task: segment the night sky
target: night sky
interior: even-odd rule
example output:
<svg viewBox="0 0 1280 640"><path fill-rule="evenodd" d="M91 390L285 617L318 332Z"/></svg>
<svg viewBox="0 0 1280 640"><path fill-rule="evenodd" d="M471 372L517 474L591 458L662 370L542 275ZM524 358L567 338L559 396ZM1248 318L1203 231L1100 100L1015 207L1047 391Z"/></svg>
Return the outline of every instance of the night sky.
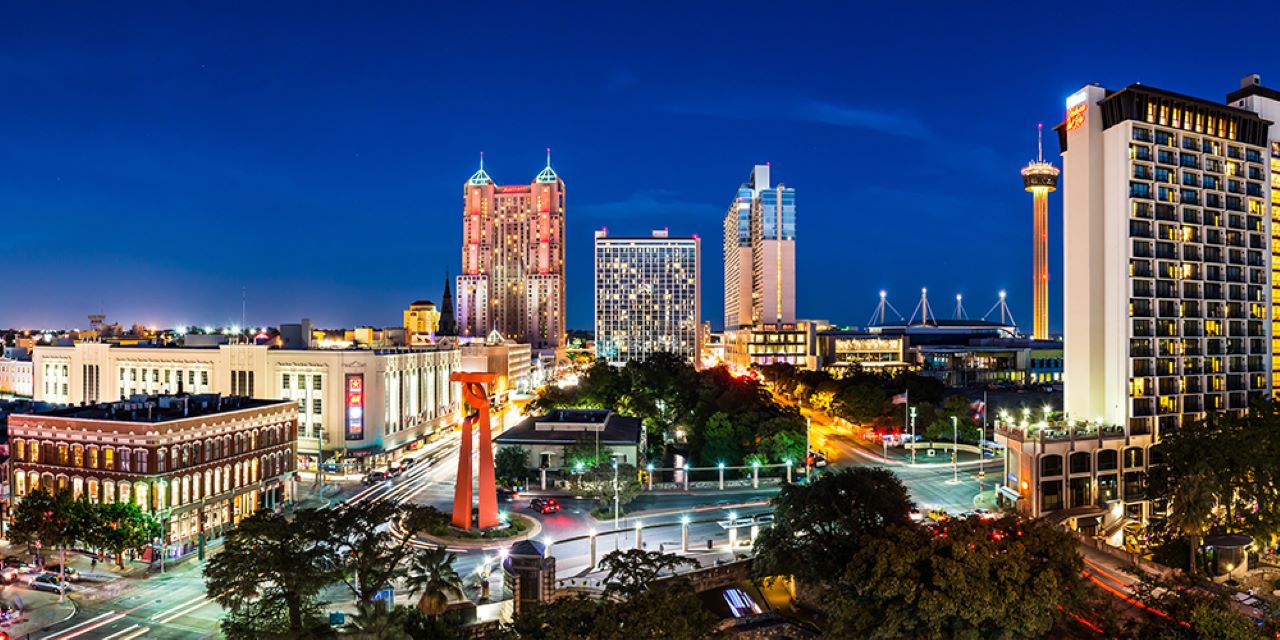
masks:
<svg viewBox="0 0 1280 640"><path fill-rule="evenodd" d="M267 3L23 3L0 9L0 221L3 225L1 326L85 326L85 314L102 309L111 321L165 325L238 323L244 286L250 326L312 318L319 326L398 325L404 304L422 297L438 300L446 272L459 270L462 188L483 149L489 174L500 184L531 182L552 147L554 168L567 183L569 328L592 327L591 232L638 233L662 227L703 237L704 317L719 326L722 316L721 218L753 163L772 162L774 178L798 189L798 315L865 324L883 287L905 315L927 285L943 318L950 316L956 293L964 293L970 314L984 314L1003 287L1020 322L1030 328L1031 202L1017 172L1035 153L1035 124L1059 122L1067 94L1092 81L1114 89L1137 82L1220 101L1248 72L1280 87L1276 3L1009 3L736 3L618 3ZM1051 327L1061 329L1061 200L1051 199ZM1056 137L1049 135L1045 147L1058 163Z"/></svg>

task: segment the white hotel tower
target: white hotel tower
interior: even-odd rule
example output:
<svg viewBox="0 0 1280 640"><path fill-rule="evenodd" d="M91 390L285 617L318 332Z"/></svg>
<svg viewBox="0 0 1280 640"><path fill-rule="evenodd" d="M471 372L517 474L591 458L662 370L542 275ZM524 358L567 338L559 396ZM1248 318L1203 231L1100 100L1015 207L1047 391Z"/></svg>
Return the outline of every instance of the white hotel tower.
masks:
<svg viewBox="0 0 1280 640"><path fill-rule="evenodd" d="M1252 397L1270 394L1272 249L1269 174L1269 121L1254 110L1274 109L1275 96L1251 95L1251 110L1135 85L1113 92L1091 84L1068 98L1066 120L1059 128L1064 170L1064 207L1065 407L1069 418L1123 425L1130 436L1159 434L1211 412L1244 410Z"/></svg>
<svg viewBox="0 0 1280 640"><path fill-rule="evenodd" d="M1146 474L1155 460L1150 447L1165 434L1212 413L1241 411L1273 390L1273 289L1275 217L1272 175L1280 176L1276 125L1280 118L1280 93L1262 87L1252 75L1223 104L1135 84L1113 91L1091 84L1067 98L1065 122L1056 128L1062 150L1064 209L1064 371L1065 421L1037 421L1038 415L1001 416L996 439L1008 445L1000 497L1029 517L1050 514L1084 531L1122 545L1126 523L1148 519L1157 508L1146 496Z"/></svg>

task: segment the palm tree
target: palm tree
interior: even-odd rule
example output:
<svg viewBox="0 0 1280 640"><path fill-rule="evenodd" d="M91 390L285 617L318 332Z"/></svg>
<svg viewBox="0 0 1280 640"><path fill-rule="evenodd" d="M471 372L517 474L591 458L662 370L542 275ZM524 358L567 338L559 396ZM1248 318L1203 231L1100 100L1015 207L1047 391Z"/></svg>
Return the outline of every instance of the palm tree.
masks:
<svg viewBox="0 0 1280 640"><path fill-rule="evenodd" d="M420 593L419 609L430 615L442 615L450 599L461 599L464 595L461 578L452 565L456 558L454 554L448 553L443 545L432 549L422 549L412 558L406 580L410 593Z"/></svg>
<svg viewBox="0 0 1280 640"><path fill-rule="evenodd" d="M1170 507L1169 524L1186 537L1190 545L1189 572L1194 575L1197 569L1196 559L1201 537L1209 527L1213 510L1216 505L1216 499L1208 480L1203 472L1198 472L1180 483L1174 493Z"/></svg>
<svg viewBox="0 0 1280 640"><path fill-rule="evenodd" d="M360 604L357 608L357 613L351 618L351 626L356 633L354 635L362 640L408 640L411 636L403 629L408 618L406 607L397 607L389 609L382 603L370 605Z"/></svg>

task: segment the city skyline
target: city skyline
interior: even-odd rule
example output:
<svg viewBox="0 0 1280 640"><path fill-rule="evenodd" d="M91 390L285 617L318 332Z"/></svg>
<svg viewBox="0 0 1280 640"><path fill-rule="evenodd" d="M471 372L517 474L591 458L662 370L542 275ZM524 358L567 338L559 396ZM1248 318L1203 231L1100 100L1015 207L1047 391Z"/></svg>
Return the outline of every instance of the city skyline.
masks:
<svg viewBox="0 0 1280 640"><path fill-rule="evenodd" d="M427 14L349 15L321 11L298 22L285 10L269 10L250 24L190 7L170 7L153 17L93 7L65 16L55 7L28 8L1 27L0 72L14 89L14 99L0 106L0 130L11 143L0 157L0 209L8 213L6 273L24 285L21 303L0 306L0 326L84 326L87 313L104 311L112 321L170 326L238 323L244 290L248 325L277 325L309 316L322 326L395 326L406 302L439 296L442 275L457 272L457 189L482 149L497 183L520 183L538 170L545 146L554 150L557 170L573 188L566 215L567 327L591 326L591 231L602 226L638 233L677 217L688 232L714 238L744 166L772 161L800 193L797 316L856 324L866 317L880 288L909 301L921 287L983 301L1006 289L1018 320L1031 327L1031 223L1013 171L1030 159L1034 123L1059 123L1064 97L1087 81L1120 87L1134 79L1189 95L1225 96L1247 72L1274 78L1263 44L1243 41L1237 67L1193 59L1175 69L1154 69L1130 55L1140 48L1122 41L1125 17L1099 25L1082 16L1063 16L1054 24L1057 42L1090 32L1098 45L1085 49L1041 43L1042 34L1009 28L1021 20L990 8L988 27L1004 36L983 52L970 49L981 33L949 30L944 6L933 21L901 27L894 9L878 8L873 16L889 26L855 43L835 37L849 13L737 14L708 6L697 10L740 30L725 36L682 24L664 25L677 46L655 58L637 36L612 39L575 29L576 22L513 10L493 35L558 65L574 81L522 79L510 54L462 46L467 29L443 29L430 45L417 36ZM721 40L767 27L782 47L758 63L757 72L785 77L793 89L781 100L750 89L743 100L729 100L736 53ZM1050 243L1050 332L1062 332L1061 247ZM465 48L486 74L431 64ZM723 319L721 286L703 286L704 318ZM1061 237L1061 195L1049 199L1050 237ZM380 71L375 62L391 55L415 73ZM891 57L893 64L852 68L846 60ZM255 46L233 50L226 42L241 31ZM841 295L825 294L836 271L843 273ZM720 246L705 247L707 265L721 264ZM987 72L1017 81L975 85ZM120 24L133 25L127 43L111 36ZM604 52L589 60L574 55L584 45ZM467 15L438 15L442 24L465 23ZM1046 140L1046 159L1058 161L1057 144ZM813 58L803 56L807 42L822 43ZM1209 15L1205 27L1225 25L1228 18ZM976 258L946 264L959 251ZM616 19L644 19L614 8ZM273 40L285 23L298 30Z"/></svg>

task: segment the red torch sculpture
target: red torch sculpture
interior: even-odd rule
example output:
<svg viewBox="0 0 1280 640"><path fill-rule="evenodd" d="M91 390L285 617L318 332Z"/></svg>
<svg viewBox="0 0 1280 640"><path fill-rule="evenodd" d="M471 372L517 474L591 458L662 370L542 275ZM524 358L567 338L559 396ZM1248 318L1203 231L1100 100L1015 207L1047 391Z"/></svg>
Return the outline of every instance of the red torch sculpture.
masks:
<svg viewBox="0 0 1280 640"><path fill-rule="evenodd" d="M473 504L472 499L472 428L478 421L479 427L479 512L477 524L481 530L499 525L497 506L494 460L488 398L485 385L495 382L496 373L457 372L452 374L451 380L462 384L462 399L478 412L463 421L453 510L451 523L455 528L470 529L472 525Z"/></svg>

